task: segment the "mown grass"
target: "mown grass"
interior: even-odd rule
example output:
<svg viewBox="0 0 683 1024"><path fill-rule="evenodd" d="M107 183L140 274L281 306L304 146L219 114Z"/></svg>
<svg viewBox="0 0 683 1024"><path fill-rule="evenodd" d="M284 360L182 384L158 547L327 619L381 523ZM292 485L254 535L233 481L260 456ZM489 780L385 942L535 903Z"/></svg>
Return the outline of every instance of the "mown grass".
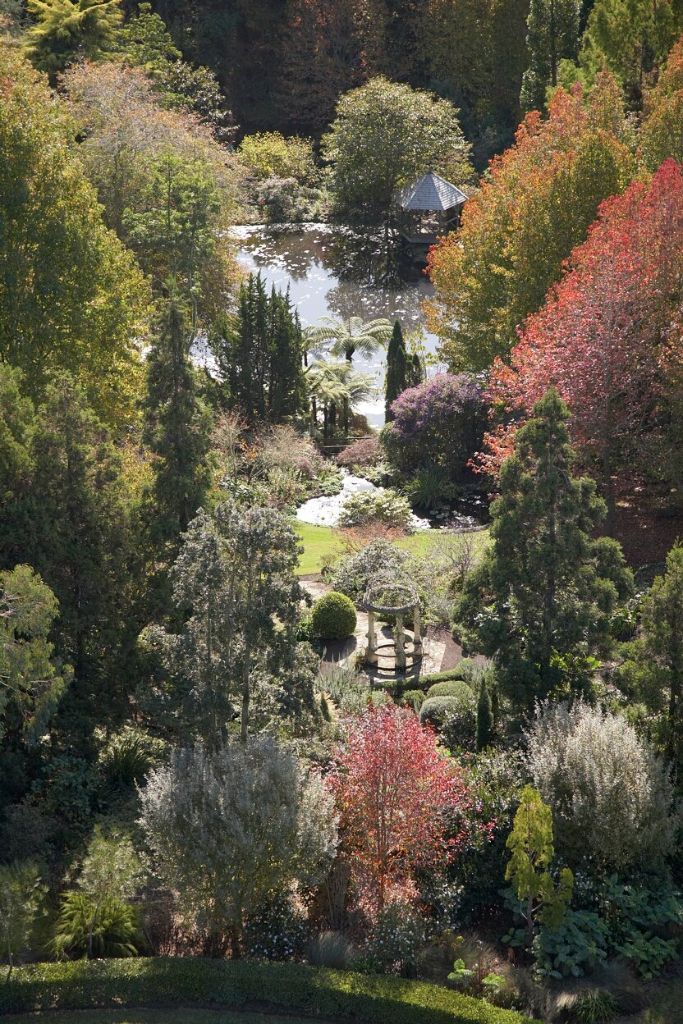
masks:
<svg viewBox="0 0 683 1024"><path fill-rule="evenodd" d="M304 550L299 562L298 574L303 576L319 573L327 558L339 552L341 548L343 537L342 531L331 527L318 526L297 522L296 529ZM430 549L443 538L441 531L421 531L397 541L398 545L413 554L422 555L428 554ZM466 538L470 538L477 553L487 544L488 530L483 530L461 535L464 544Z"/></svg>

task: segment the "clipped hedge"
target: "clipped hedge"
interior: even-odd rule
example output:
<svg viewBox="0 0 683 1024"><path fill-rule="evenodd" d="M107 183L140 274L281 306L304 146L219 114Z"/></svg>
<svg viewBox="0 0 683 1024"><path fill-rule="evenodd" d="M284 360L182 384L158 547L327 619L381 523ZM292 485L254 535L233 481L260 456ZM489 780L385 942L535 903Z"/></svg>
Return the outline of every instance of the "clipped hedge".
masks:
<svg viewBox="0 0 683 1024"><path fill-rule="evenodd" d="M357 618L355 607L350 598L340 592L332 591L323 595L314 603L311 615L312 634L324 640L341 640L353 635L356 628Z"/></svg>
<svg viewBox="0 0 683 1024"><path fill-rule="evenodd" d="M430 686L427 692L427 698L440 697L454 697L464 702L471 702L474 698L473 692L469 685L463 680L458 679L448 681L438 682Z"/></svg>
<svg viewBox="0 0 683 1024"><path fill-rule="evenodd" d="M38 964L15 969L11 979L0 986L0 1015L54 1009L70 1010L114 1007L175 1006L214 1006L226 1009L256 1009L307 1015L329 1020L363 1021L367 1024L535 1024L528 1018L436 985L383 976L372 976L295 964L177 958L140 958L131 960L82 961Z"/></svg>

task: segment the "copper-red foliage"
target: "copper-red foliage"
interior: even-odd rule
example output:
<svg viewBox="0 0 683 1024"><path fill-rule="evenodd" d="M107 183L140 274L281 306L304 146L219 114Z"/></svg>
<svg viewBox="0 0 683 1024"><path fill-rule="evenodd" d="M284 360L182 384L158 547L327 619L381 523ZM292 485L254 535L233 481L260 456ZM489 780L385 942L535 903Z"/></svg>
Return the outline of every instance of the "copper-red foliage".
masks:
<svg viewBox="0 0 683 1024"><path fill-rule="evenodd" d="M527 319L508 365L497 359L491 374L488 399L520 421L552 384L571 408L571 435L584 462L608 488L615 476L626 489L633 487L662 444L668 403L682 383L683 351L680 316L681 291L683 284L683 176L680 164L667 159L649 182L635 181L624 194L604 201L586 242L574 249L563 280L549 292L544 308ZM514 426L489 434L485 467L494 472L511 447Z"/></svg>
<svg viewBox="0 0 683 1024"><path fill-rule="evenodd" d="M412 710L389 705L370 709L349 723L348 740L338 753L335 770L329 778L341 813L343 845L360 902L372 913L398 894L403 898L411 896L414 869L448 862L465 840L465 833L453 835L448 826L449 812L463 812L469 804L468 791L457 765L440 750L433 730L422 726Z"/></svg>

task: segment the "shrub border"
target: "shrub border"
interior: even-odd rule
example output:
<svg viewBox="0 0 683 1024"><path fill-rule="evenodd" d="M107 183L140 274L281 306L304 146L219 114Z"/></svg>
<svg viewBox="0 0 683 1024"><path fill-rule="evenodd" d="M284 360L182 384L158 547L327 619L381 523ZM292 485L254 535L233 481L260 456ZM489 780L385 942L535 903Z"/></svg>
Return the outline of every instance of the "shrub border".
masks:
<svg viewBox="0 0 683 1024"><path fill-rule="evenodd" d="M11 979L0 986L0 1015L54 1009L66 1010L155 1006L174 1007L204 1006L236 1010L259 1009L321 1018L326 1020L362 1022L366 1024L537 1024L515 1011L503 1009L437 985L382 976L371 976L298 964L177 958L138 958L127 960L82 961L36 964L15 969Z"/></svg>

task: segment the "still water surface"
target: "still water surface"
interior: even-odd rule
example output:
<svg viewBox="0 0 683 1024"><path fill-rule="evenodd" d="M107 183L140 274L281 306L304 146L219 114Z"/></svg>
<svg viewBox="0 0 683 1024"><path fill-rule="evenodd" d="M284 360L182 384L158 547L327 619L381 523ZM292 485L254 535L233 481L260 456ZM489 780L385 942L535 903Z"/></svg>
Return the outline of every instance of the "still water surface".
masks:
<svg viewBox="0 0 683 1024"><path fill-rule="evenodd" d="M395 257L386 250L382 240L358 236L345 229L322 224L290 226L247 226L234 229L238 247L238 260L248 272L260 272L267 284L288 292L304 327L318 322L326 315L338 320L358 316L365 320L381 317L400 320L406 336L419 335L428 353L436 353L437 339L425 330L421 302L433 292L425 275L418 270L398 266ZM358 408L374 427L384 423L383 388L385 365L384 353L379 353L368 359L360 355L354 357L355 368L374 377L378 389L377 398Z"/></svg>

